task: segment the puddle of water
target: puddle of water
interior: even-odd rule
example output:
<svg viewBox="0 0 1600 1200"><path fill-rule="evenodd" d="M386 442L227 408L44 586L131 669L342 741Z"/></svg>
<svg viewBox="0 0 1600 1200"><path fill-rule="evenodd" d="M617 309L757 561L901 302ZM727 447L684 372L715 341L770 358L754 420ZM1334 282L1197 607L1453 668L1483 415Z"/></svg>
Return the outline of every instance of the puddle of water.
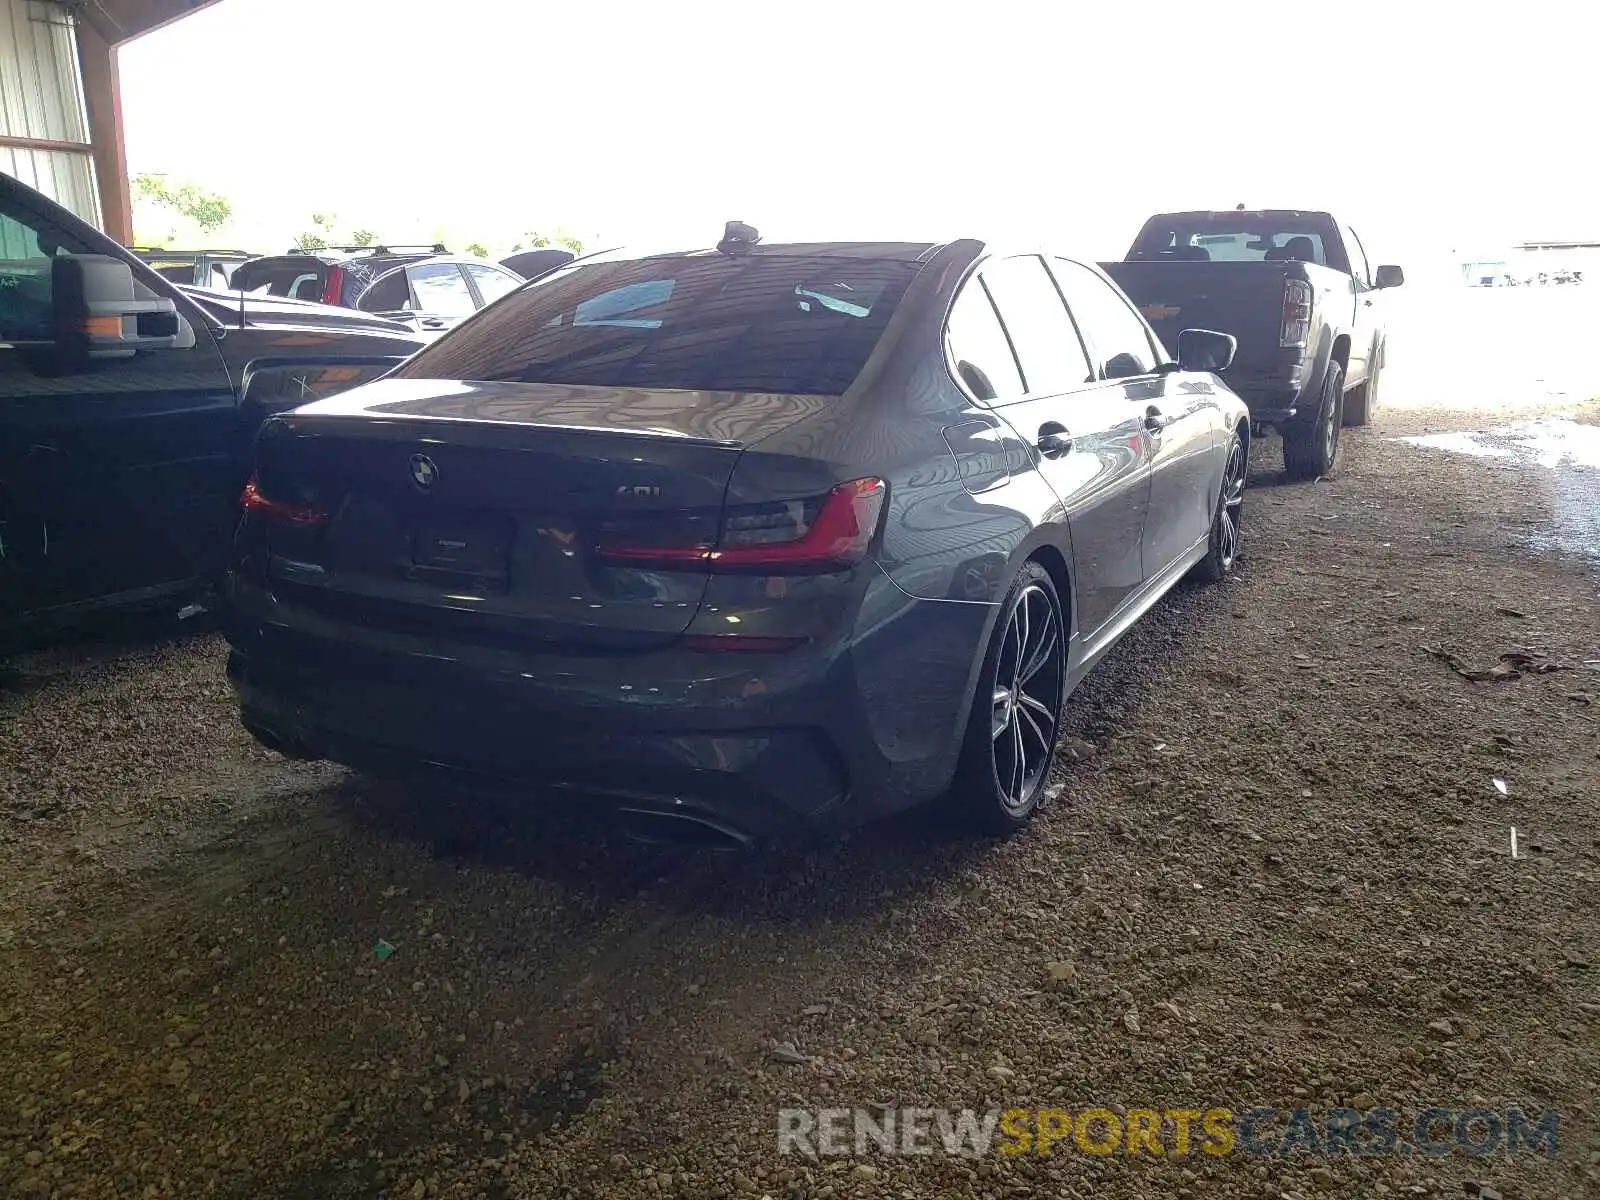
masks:
<svg viewBox="0 0 1600 1200"><path fill-rule="evenodd" d="M1398 440L1417 445L1480 457L1511 458L1513 452L1504 448L1486 444L1478 440L1485 435L1479 433L1447 432L1443 433L1409 437Z"/></svg>
<svg viewBox="0 0 1600 1200"><path fill-rule="evenodd" d="M1514 458L1550 469L1567 467L1600 468L1600 426L1583 424L1560 416L1487 430L1430 434L1399 439L1411 444L1483 457Z"/></svg>
<svg viewBox="0 0 1600 1200"><path fill-rule="evenodd" d="M1555 551L1600 562L1600 426L1583 424L1562 416L1553 416L1520 424L1467 432L1450 432L1409 437L1397 440L1431 449L1501 460L1514 469L1536 467L1550 472L1552 526L1528 539L1534 548Z"/></svg>

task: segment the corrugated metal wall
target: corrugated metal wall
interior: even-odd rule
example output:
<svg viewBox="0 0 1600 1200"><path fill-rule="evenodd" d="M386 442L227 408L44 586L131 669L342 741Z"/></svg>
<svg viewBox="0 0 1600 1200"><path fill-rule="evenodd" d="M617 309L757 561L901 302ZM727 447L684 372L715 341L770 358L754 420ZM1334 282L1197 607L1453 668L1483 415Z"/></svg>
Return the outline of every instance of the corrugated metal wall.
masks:
<svg viewBox="0 0 1600 1200"><path fill-rule="evenodd" d="M90 138L87 112L78 60L73 19L66 8L52 0L0 0L0 136L88 145ZM100 223L99 201L92 159L87 151L0 146L0 169L41 191L96 225Z"/></svg>

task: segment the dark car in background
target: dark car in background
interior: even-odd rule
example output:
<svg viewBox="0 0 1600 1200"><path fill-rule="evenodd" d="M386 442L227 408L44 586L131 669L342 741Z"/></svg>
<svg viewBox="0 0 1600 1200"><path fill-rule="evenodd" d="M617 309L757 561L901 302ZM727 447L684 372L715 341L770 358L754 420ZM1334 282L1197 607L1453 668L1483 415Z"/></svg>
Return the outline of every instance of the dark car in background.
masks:
<svg viewBox="0 0 1600 1200"><path fill-rule="evenodd" d="M1145 223L1123 262L1101 264L1141 309L1170 350L1183 329L1198 324L1235 335L1240 349L1228 382L1249 404L1254 422L1282 433L1285 467L1293 478L1313 479L1335 468L1341 425L1366 425L1377 402L1378 383L1387 353L1387 326L1383 292L1404 282L1400 266L1370 264L1356 231L1329 213L1305 210L1240 210L1157 214Z"/></svg>
<svg viewBox="0 0 1600 1200"><path fill-rule="evenodd" d="M443 246L409 247L376 245L336 247L253 259L234 272L231 286L239 290L356 309L403 322L426 334L439 334L523 283L523 277L500 265L474 258L447 254Z"/></svg>
<svg viewBox="0 0 1600 1200"><path fill-rule="evenodd" d="M273 418L262 427L228 581L229 668L247 728L277 751L417 777L428 771L515 788L544 783L602 799L636 836L733 846L794 824L856 822L947 792L977 826L1003 834L1023 825L1044 795L1065 697L1111 645L1187 572L1221 578L1237 554L1249 432L1247 409L1216 376L1234 352L1227 335L1185 331L1174 362L1123 294L1091 264L1038 252L1006 252L980 242L761 245L748 227L733 227L717 248L638 257L614 252L575 262L527 285L376 382Z"/></svg>
<svg viewBox="0 0 1600 1200"><path fill-rule="evenodd" d="M554 248L542 248L514 253L499 261L501 265L525 279L537 278L574 260L577 254L569 250Z"/></svg>
<svg viewBox="0 0 1600 1200"><path fill-rule="evenodd" d="M132 252L164 278L178 284L225 290L231 287L232 276L240 265L260 256L252 252L236 250L211 250L189 251L144 247L131 247Z"/></svg>
<svg viewBox="0 0 1600 1200"><path fill-rule="evenodd" d="M225 565L254 430L267 415L363 382L387 371L425 343L402 326L366 314L176 285L63 208L9 176L0 173L0 645L10 646L97 609L137 604L175 603L215 585Z"/></svg>

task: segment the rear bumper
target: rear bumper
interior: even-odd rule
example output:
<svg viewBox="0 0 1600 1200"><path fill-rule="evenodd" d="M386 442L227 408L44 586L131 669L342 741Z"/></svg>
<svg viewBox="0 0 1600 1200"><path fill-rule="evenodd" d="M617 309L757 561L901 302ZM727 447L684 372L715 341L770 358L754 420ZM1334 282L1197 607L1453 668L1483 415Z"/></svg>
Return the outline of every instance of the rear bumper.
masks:
<svg viewBox="0 0 1600 1200"><path fill-rule="evenodd" d="M1248 371L1230 371L1223 377L1230 387L1248 405L1252 421L1278 426L1298 420L1304 420L1314 409L1320 394L1321 380L1310 361L1285 363L1266 370Z"/></svg>
<svg viewBox="0 0 1600 1200"><path fill-rule="evenodd" d="M465 782L514 791L551 787L579 794L601 806L696 817L745 837L768 837L797 827L846 827L905 807L947 786L964 711L968 667L980 641L977 629L961 654L933 649L960 645L938 620L973 621L977 606L918 602L864 641L843 650L805 649L774 655L696 653L676 648L638 654L557 656L444 645L382 630L323 625L311 614L262 613L271 597L237 589L228 619L230 676L247 729L284 751L382 774L444 773ZM926 646L919 661L907 666L907 637Z"/></svg>

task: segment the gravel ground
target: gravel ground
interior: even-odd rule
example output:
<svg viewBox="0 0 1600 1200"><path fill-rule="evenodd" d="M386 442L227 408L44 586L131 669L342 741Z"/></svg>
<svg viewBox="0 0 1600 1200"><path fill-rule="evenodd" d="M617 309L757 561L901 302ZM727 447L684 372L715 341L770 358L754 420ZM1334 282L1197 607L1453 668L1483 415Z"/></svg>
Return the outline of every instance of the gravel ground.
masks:
<svg viewBox="0 0 1600 1200"><path fill-rule="evenodd" d="M1285 486L1273 442L1254 465L1240 574L1219 590L1181 589L1150 614L1074 698L1058 797L1039 822L1008 844L964 844L917 816L843 840L736 857L641 850L573 815L384 793L330 768L290 764L253 746L235 724L215 636L105 644L19 659L0 687L0 1193L28 1196L1131 1197L1478 1196L1600 1196L1600 1140L1593 1114L1600 1071L1600 833L1600 636L1593 565L1529 550L1552 517L1546 476L1391 440L1475 420L1408 412L1351 434L1337 479ZM799 1158L776 1153L776 1110L785 1106L1314 1108L1390 1104L1405 1123L1431 1104L1562 1111L1556 1157L1089 1156L1064 1143L1053 1156ZM1558 669L1475 683L1462 676L1516 652Z"/></svg>

